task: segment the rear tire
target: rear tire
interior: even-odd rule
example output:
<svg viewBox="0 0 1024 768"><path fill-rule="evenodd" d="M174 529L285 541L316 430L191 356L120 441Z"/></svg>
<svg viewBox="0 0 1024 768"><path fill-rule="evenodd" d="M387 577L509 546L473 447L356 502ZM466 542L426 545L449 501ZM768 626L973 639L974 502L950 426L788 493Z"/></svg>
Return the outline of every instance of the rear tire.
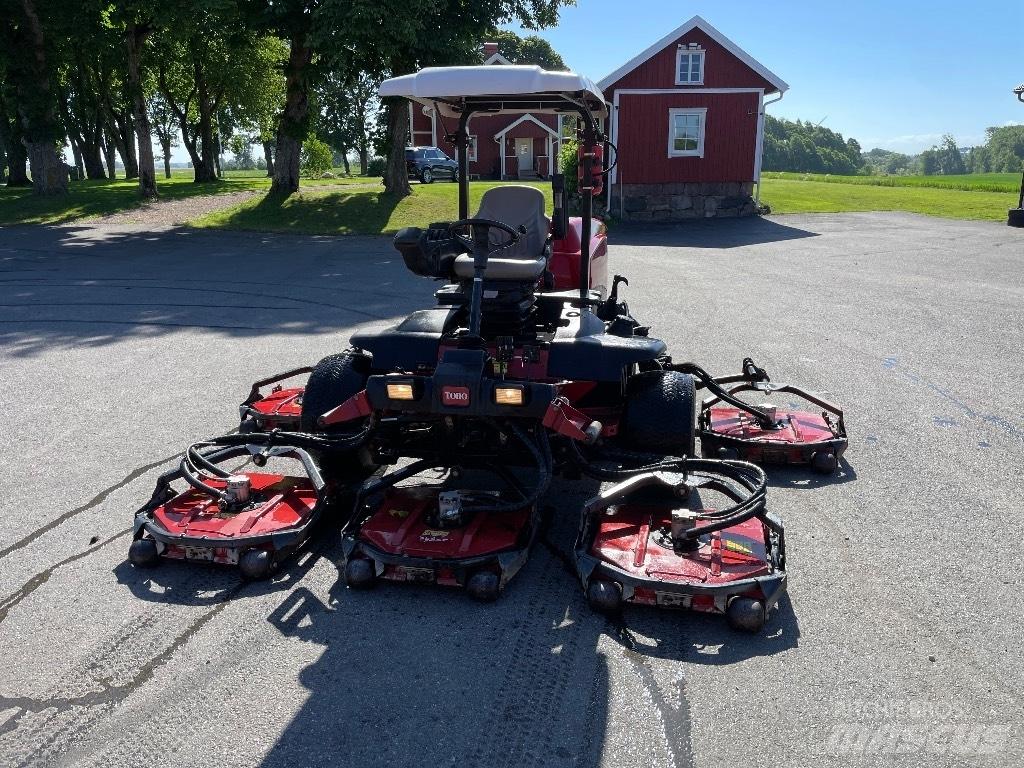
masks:
<svg viewBox="0 0 1024 768"><path fill-rule="evenodd" d="M423 169L421 176L421 183L426 184L430 184L434 181L432 173L429 169Z"/></svg>
<svg viewBox="0 0 1024 768"><path fill-rule="evenodd" d="M693 378L689 375L674 371L655 370L636 374L629 379L626 390L626 399L620 431L623 440L630 447L637 450L687 456L695 456L695 387Z"/></svg>
<svg viewBox="0 0 1024 768"><path fill-rule="evenodd" d="M299 426L303 432L314 433L358 429L364 422L350 423L325 428L319 425L319 418L365 388L369 370L369 359L364 355L351 350L326 357L317 364L307 382L304 392ZM363 447L349 453L317 456L319 465L326 477L344 482L362 481L375 472L378 466L372 462L367 448Z"/></svg>
<svg viewBox="0 0 1024 768"><path fill-rule="evenodd" d="M1014 227L1024 227L1024 208L1017 208L1015 209L1009 209L1008 214L1008 225Z"/></svg>

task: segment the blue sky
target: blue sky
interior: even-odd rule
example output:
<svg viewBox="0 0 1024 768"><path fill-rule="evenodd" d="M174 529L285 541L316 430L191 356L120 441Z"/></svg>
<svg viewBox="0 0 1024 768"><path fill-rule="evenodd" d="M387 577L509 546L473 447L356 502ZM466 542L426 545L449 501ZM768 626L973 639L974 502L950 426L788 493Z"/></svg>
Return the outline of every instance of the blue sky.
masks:
<svg viewBox="0 0 1024 768"><path fill-rule="evenodd" d="M1024 81L1024 0L964 2L827 2L669 2L665 0L577 0L578 6L563 9L559 27L537 32L551 42L571 67L597 81L694 15L700 15L791 85L783 100L768 109L775 116L816 121L859 141L866 150L877 146L910 153L930 147L945 133L952 133L963 147L983 142L985 127L1024 122L1024 105L1017 101L1011 90Z"/></svg>

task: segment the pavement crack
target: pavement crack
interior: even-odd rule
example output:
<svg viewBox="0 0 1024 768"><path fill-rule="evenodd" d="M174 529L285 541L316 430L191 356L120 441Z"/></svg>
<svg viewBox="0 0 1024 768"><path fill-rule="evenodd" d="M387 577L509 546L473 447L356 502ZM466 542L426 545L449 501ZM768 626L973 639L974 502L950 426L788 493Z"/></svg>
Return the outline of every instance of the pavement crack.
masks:
<svg viewBox="0 0 1024 768"><path fill-rule="evenodd" d="M35 591L46 583L54 572L64 566L83 558L131 532L133 528L129 527L119 532L96 546L92 546L63 560L36 574L10 596L0 601L0 624L5 620L10 610L16 606Z"/></svg>
<svg viewBox="0 0 1024 768"><path fill-rule="evenodd" d="M163 650L140 667L137 675L127 683L115 685L105 680L99 681L102 688L78 696L64 697L0 696L0 711L14 708L20 711L0 726L0 737L16 729L20 721L26 714L43 712L52 708L59 713L78 707L118 706L132 693L149 681L168 660L208 623L227 607L231 600L248 584L240 582L226 594L223 600L188 626ZM112 538L118 538L129 531L125 531Z"/></svg>
<svg viewBox="0 0 1024 768"><path fill-rule="evenodd" d="M176 453L139 467L132 471L121 480L101 491L88 502L61 515L42 526L8 547L0 551L0 559L5 557L27 546L58 526L80 514L88 511L102 503L113 493L129 484L151 470L179 456L180 452Z"/></svg>

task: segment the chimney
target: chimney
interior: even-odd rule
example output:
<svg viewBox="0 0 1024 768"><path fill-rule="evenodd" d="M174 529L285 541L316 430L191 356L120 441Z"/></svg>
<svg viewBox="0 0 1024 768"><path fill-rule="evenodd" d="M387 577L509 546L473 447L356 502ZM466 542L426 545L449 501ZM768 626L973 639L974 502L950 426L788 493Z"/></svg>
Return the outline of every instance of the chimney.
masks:
<svg viewBox="0 0 1024 768"><path fill-rule="evenodd" d="M499 45L495 42L483 42L483 60L487 60L499 52Z"/></svg>

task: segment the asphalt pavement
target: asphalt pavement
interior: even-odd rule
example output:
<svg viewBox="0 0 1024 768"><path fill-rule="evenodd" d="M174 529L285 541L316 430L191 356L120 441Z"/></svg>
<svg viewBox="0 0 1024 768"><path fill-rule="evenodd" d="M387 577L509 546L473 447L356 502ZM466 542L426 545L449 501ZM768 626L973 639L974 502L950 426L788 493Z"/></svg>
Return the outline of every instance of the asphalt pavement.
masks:
<svg viewBox="0 0 1024 768"><path fill-rule="evenodd" d="M0 765L150 766L737 766L1010 766L1024 761L1024 565L1022 559L1024 400L1019 379L1024 337L1024 233L999 225L883 213L775 217L612 231L611 269L631 278L625 294L635 315L669 343L673 357L729 374L749 355L773 375L821 393L845 407L851 443L840 472L830 479L795 470L772 470L769 505L786 523L790 592L760 635L736 635L719 618L633 608L616 622L592 614L565 563L581 502L596 489L584 482L556 481L548 499L559 510L552 531L496 604L480 605L454 590L386 585L371 592L349 592L339 580L337 537L326 536L267 583L245 585L231 569L173 563L139 572L126 562L132 512L149 496L156 475L188 442L236 427L237 407L253 380L340 351L355 328L384 326L431 302L434 283L409 274L387 239L308 237L95 225L0 228L0 436Z"/></svg>

